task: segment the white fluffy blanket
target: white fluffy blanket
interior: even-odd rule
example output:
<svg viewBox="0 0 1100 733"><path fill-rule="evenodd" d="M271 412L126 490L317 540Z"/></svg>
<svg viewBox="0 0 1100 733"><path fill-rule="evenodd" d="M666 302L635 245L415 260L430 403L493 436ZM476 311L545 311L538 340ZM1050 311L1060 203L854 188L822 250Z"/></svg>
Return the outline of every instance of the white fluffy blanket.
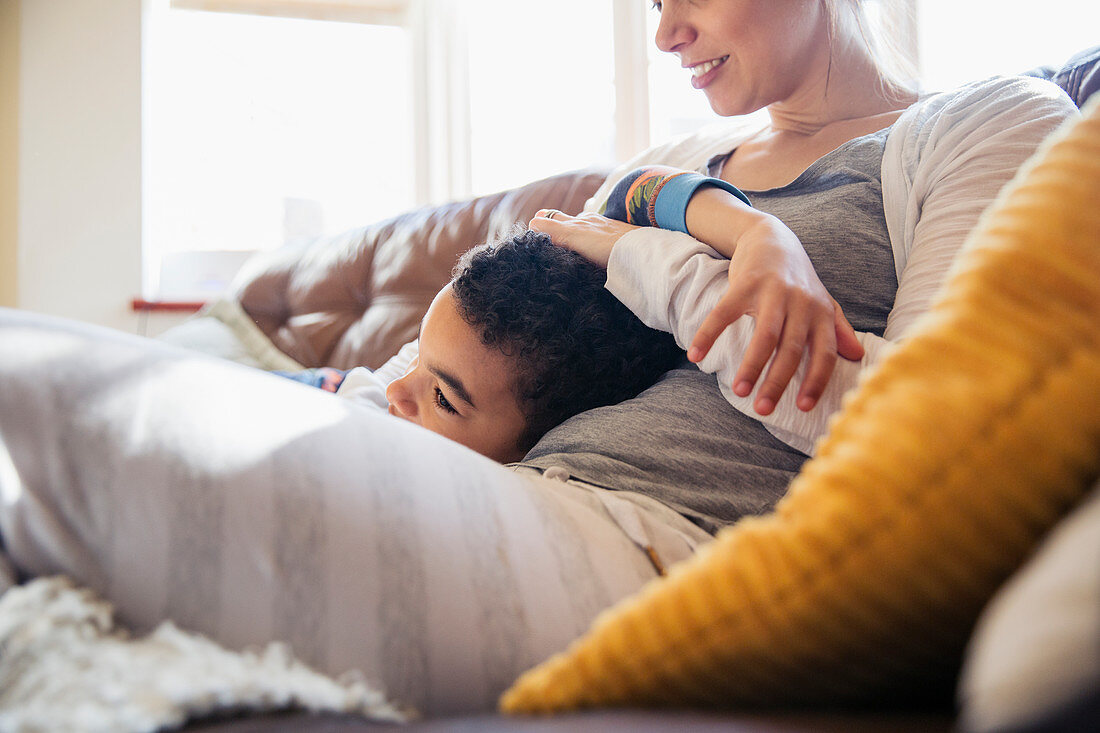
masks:
<svg viewBox="0 0 1100 733"><path fill-rule="evenodd" d="M166 621L145 638L134 638L114 624L112 606L63 577L37 579L0 596L0 732L49 731L152 731L179 726L191 719L240 711L270 711L291 708L359 714L379 721L403 721L407 715L387 702L383 695L355 677L332 679L299 663L285 645L274 643L257 652L231 652L199 634L186 632Z"/></svg>

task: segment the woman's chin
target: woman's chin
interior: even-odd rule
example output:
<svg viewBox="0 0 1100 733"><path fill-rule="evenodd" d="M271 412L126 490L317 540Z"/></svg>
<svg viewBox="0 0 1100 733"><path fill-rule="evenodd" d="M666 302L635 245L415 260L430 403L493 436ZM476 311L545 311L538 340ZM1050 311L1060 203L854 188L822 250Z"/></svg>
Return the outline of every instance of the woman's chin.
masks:
<svg viewBox="0 0 1100 733"><path fill-rule="evenodd" d="M711 109L719 116L728 117L744 115L757 111L760 108L751 104L744 100L739 100L731 99L727 96L705 91Z"/></svg>
<svg viewBox="0 0 1100 733"><path fill-rule="evenodd" d="M730 83L720 83L727 80L716 80L701 89L713 111L718 115L725 117L749 114L758 110L762 105L758 104L753 95L746 95L736 88L731 88Z"/></svg>

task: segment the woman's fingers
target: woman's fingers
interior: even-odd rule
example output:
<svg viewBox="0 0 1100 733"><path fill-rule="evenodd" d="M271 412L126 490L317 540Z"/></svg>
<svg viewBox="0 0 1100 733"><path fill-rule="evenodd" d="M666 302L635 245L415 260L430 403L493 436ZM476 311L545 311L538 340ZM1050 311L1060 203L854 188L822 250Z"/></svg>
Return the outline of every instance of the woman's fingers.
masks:
<svg viewBox="0 0 1100 733"><path fill-rule="evenodd" d="M818 324L810 335L809 350L809 364L798 394L796 405L801 411L808 411L814 408L822 395L835 368L837 356L835 330L826 324Z"/></svg>
<svg viewBox="0 0 1100 733"><path fill-rule="evenodd" d="M606 269L614 245L622 235L638 227L592 213L582 213L577 216L571 216L555 209L540 209L528 224L530 229L547 234L556 244L576 252L595 264Z"/></svg>
<svg viewBox="0 0 1100 733"><path fill-rule="evenodd" d="M557 241L560 237L554 235L560 233L567 222L573 218L556 209L540 209L528 223L529 229L547 234ZM571 249L565 241L557 242L566 246Z"/></svg>
<svg viewBox="0 0 1100 733"><path fill-rule="evenodd" d="M858 338L854 328L847 319L840 305L834 298L835 336L836 350L841 357L853 361L861 360L865 354L864 347Z"/></svg>
<svg viewBox="0 0 1100 733"><path fill-rule="evenodd" d="M689 360L696 364L706 357L716 340L727 327L746 313L746 306L737 301L737 295L731 291L727 291L707 316L697 330L693 338L687 354Z"/></svg>
<svg viewBox="0 0 1100 733"><path fill-rule="evenodd" d="M782 300L773 296L761 304L755 319L753 334L734 378L732 387L735 394L742 397L748 396L756 384L763 370L776 351L784 334L787 317L786 307ZM769 414L782 391L781 387L777 394L771 395L771 408L761 402L765 395L759 393L754 408L762 414ZM788 330L788 338L794 335ZM790 379L789 374L783 385ZM777 377L781 372L775 372ZM761 412L761 405L765 411Z"/></svg>
<svg viewBox="0 0 1100 733"><path fill-rule="evenodd" d="M550 236L554 243L592 260L591 252L587 250L583 242L570 234L570 225L576 219L556 209L539 209L528 223L528 229Z"/></svg>
<svg viewBox="0 0 1100 733"><path fill-rule="evenodd" d="M786 307L782 334L764 380L760 386L753 408L761 415L770 414L789 385L803 359L808 361L795 403L800 410L807 411L813 409L823 393L834 370L837 358L837 344L835 336L835 321L827 304L821 304L812 300L797 300Z"/></svg>
<svg viewBox="0 0 1100 733"><path fill-rule="evenodd" d="M753 333L731 385L735 394L746 398L760 384L753 407L758 414L767 415L771 413L794 377L803 358L808 359L806 373L799 388L796 404L803 411L813 410L823 393L834 370L838 352L837 327L848 322L842 316L831 318L828 310L812 303L790 304L784 294L740 293L731 288L708 315L694 336L688 356L691 361L698 362L704 358L723 331L743 315L760 308L752 317L755 321ZM849 353L862 352L862 347L852 330L851 339L856 348L849 347ZM767 373L760 382L766 367Z"/></svg>
<svg viewBox="0 0 1100 733"><path fill-rule="evenodd" d="M529 225L532 229L538 219L551 221L556 220L564 220L573 218L556 209L540 209L535 214Z"/></svg>
<svg viewBox="0 0 1100 733"><path fill-rule="evenodd" d="M834 299L828 294L794 233L775 218L767 218L740 238L728 266L729 288L695 334L688 357L696 363L704 358L725 328L747 313L755 319L755 326L732 381L733 393L746 398L756 389L754 408L761 415L771 414L805 357L808 361L795 403L802 410L811 410L823 394L833 373L838 355L854 360L862 358L864 351L855 331ZM766 367L768 372L757 386Z"/></svg>

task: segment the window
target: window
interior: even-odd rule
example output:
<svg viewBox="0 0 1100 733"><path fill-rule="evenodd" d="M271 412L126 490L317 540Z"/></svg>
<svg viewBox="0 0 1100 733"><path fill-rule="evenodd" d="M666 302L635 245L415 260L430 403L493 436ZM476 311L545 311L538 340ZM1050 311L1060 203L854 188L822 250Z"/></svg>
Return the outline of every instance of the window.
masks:
<svg viewBox="0 0 1100 733"><path fill-rule="evenodd" d="M512 0L469 0L463 3L468 40L470 133L469 142L471 192L486 193L519 185L566 170L615 162L615 112L613 18L611 3L588 0L559 0L552 5Z"/></svg>
<svg viewBox="0 0 1100 733"><path fill-rule="evenodd" d="M493 192L573 168L612 164L616 156L616 104L612 5L584 0L561 0L550 13L542 0L154 0L147 20L145 66L144 296L151 299L204 299L222 292L242 262L256 249L272 248L291 240L339 232L421 205ZM367 7L366 16L326 20L349 6ZM637 0L615 0L622 7Z"/></svg>
<svg viewBox="0 0 1100 733"><path fill-rule="evenodd" d="M1047 0L1041 3L1007 0L994 3L968 3L955 0L916 0L920 65L925 88L929 90L949 89L963 83L997 74L1018 73L1043 65L1058 66L1076 52L1096 45L1100 18L1100 5L1093 0Z"/></svg>
<svg viewBox="0 0 1100 733"><path fill-rule="evenodd" d="M338 232L414 205L411 75L408 31L399 27L171 9L162 1L152 18L146 61L145 140L145 277L147 292L162 298L199 298L220 292L250 252L298 238Z"/></svg>

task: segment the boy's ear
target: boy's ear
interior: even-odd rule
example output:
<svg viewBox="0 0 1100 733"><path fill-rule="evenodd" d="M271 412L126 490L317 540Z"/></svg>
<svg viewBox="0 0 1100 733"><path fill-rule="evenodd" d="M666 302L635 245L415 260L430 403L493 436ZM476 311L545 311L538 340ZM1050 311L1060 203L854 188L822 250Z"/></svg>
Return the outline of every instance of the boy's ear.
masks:
<svg viewBox="0 0 1100 733"><path fill-rule="evenodd" d="M504 462L517 462L523 459L541 438L546 431L541 431L537 434L531 435L532 425L532 417L525 408L523 401L516 395L516 403L519 410L524 416L524 424L522 432L516 436L516 440L514 446L514 450L519 456Z"/></svg>

